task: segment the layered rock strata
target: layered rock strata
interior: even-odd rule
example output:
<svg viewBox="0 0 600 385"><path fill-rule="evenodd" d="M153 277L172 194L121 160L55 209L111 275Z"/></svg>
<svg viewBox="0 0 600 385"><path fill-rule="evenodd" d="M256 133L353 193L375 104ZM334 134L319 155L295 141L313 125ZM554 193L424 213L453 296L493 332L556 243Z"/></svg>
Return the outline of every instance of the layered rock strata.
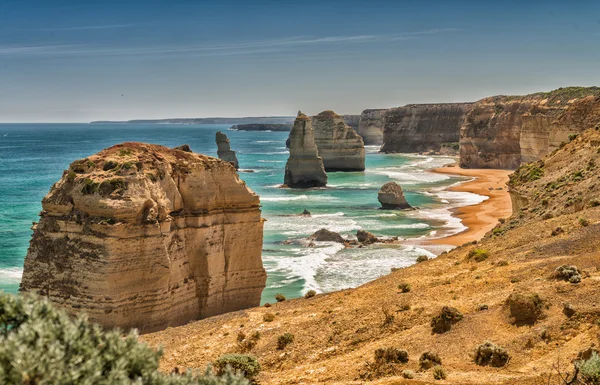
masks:
<svg viewBox="0 0 600 385"><path fill-rule="evenodd" d="M387 109L368 109L363 111L360 117L357 133L362 137L365 145L379 145L383 144L383 121L384 115Z"/></svg>
<svg viewBox="0 0 600 385"><path fill-rule="evenodd" d="M355 130L357 130L359 125L361 115L352 115L344 114L346 115L341 115L342 119L343 119L344 123L351 127Z"/></svg>
<svg viewBox="0 0 600 385"><path fill-rule="evenodd" d="M239 163L235 151L231 150L229 138L228 139L227 135L219 131L216 134L216 143L218 148L217 152L218 158L228 162L230 162L233 164L236 170L239 169Z"/></svg>
<svg viewBox="0 0 600 385"><path fill-rule="evenodd" d="M440 152L443 148L446 151L456 145L459 141L461 127L467 115L473 107L473 103L445 103L443 104L413 104L388 110L384 113L383 122L383 145L380 151L388 153Z"/></svg>
<svg viewBox="0 0 600 385"><path fill-rule="evenodd" d="M314 140L317 147L319 156L321 157L326 171L363 171L365 168L365 152L363 140L354 129L345 123L341 116L330 110L326 110L311 118L314 131Z"/></svg>
<svg viewBox="0 0 600 385"><path fill-rule="evenodd" d="M292 124L242 124L234 125L230 128L233 130L244 131L262 131L287 132L291 130Z"/></svg>
<svg viewBox="0 0 600 385"><path fill-rule="evenodd" d="M285 169L284 184L292 188L324 187L327 182L327 175L324 167L322 158L319 156L314 137L314 132L310 118L301 112L299 112L292 129L290 133L290 154Z"/></svg>
<svg viewBox="0 0 600 385"><path fill-rule="evenodd" d="M259 198L238 178L235 168L228 162L190 152L141 143L124 143L107 149L87 158L73 162L43 200L41 217L34 230L25 262L20 292L32 292L46 297L73 313L86 312L91 320L107 327L138 328L144 333L187 323L192 320L259 305L266 278L261 258L263 231Z"/></svg>
<svg viewBox="0 0 600 385"><path fill-rule="evenodd" d="M378 193L378 200L382 206L382 209L408 209L412 207L406 200L402 189L400 185L395 182L388 182L382 186Z"/></svg>
<svg viewBox="0 0 600 385"><path fill-rule="evenodd" d="M473 109L467 116L461 129L460 142L460 166L467 168L491 168L514 169L524 162L531 162L542 158L570 140L569 137L600 124L600 87L569 87L549 92L537 93L524 96L499 96L482 99L475 104Z"/></svg>

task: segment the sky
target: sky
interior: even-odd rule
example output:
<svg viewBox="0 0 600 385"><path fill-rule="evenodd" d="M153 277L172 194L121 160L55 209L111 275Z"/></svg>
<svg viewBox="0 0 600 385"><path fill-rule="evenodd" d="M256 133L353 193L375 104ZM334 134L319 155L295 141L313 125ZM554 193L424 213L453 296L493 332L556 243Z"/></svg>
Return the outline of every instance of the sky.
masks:
<svg viewBox="0 0 600 385"><path fill-rule="evenodd" d="M523 94L572 85L600 85L600 0L455 1L451 0L391 1L331 1L321 0L205 1L201 0L137 1L0 0L0 122L85 122L95 120L116 120L191 117L295 115L299 109L311 115L328 108L344 114L357 114L368 108L386 108L412 103L472 101L496 94Z"/></svg>

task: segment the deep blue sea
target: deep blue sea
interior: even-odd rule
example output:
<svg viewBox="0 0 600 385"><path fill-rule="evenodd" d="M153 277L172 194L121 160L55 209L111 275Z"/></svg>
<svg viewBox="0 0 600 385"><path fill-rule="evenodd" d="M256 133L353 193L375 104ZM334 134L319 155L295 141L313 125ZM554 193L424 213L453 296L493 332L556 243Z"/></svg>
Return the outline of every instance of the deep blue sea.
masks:
<svg viewBox="0 0 600 385"><path fill-rule="evenodd" d="M431 254L432 249L421 245L428 239L463 230L460 221L450 216L450 208L481 202L485 197L467 193L447 192L443 188L466 179L431 173L426 170L455 161L452 157L378 154L378 147L367 147L366 172L329 173L328 188L304 190L278 188L283 182L285 162L289 156L284 144L288 134L281 132L246 132L229 130L230 125L106 124L0 124L0 289L16 294L31 233L30 227L38 218L42 199L72 161L88 156L115 144L127 141L140 141L173 147L188 143L195 152L216 156L215 132L222 131L229 136L233 150L237 151L241 171L240 176L261 198L263 215L267 220L264 231L263 261L268 274L267 287L263 294L263 302L272 301L274 294L281 292L289 298L300 296L308 289L324 292L357 286L390 272L390 268L410 265L420 254ZM325 243L307 248L306 237L323 227L347 235L355 234L358 229L368 230L379 236L398 236L407 240L402 246L379 245L357 249L344 249L342 245ZM377 193L382 184L393 180L401 184L409 202L421 209L414 211L384 211L378 209ZM289 216L301 213L305 208L312 213L311 217Z"/></svg>

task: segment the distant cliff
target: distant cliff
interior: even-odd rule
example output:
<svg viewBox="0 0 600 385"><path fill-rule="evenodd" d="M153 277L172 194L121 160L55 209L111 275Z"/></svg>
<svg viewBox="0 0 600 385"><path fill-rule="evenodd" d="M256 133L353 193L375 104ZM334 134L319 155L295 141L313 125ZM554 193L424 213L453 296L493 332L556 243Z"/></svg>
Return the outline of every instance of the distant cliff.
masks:
<svg viewBox="0 0 600 385"><path fill-rule="evenodd" d="M246 131L278 131L289 132L292 127L292 123L288 124L242 124L234 125L230 128L231 130Z"/></svg>
<svg viewBox="0 0 600 385"><path fill-rule="evenodd" d="M344 123L351 127L355 130L359 129L358 128L361 115L341 115L342 119L343 119Z"/></svg>
<svg viewBox="0 0 600 385"><path fill-rule="evenodd" d="M357 132L363 139L365 145L381 145L383 142L383 117L387 109L368 109L363 111L360 117Z"/></svg>
<svg viewBox="0 0 600 385"><path fill-rule="evenodd" d="M107 327L136 328L146 332L183 324L192 320L258 305L266 278L261 258L263 231L259 197L246 186L229 162L191 152L184 145L181 150L141 143L126 143L108 148L95 155L73 162L43 200L40 222L36 223L25 262L20 291L37 293L73 313L86 312L91 320Z"/></svg>
<svg viewBox="0 0 600 385"><path fill-rule="evenodd" d="M498 96L486 98L476 102L473 109L467 116L461 129L460 138L460 166L466 168L491 168L514 169L524 162L530 162L540 159L568 141L570 136L600 124L600 87L567 87L548 92L543 92L522 96Z"/></svg>
<svg viewBox="0 0 600 385"><path fill-rule="evenodd" d="M90 124L105 124L109 123L134 124L292 124L295 118L291 116L273 116L271 117L250 117L232 118L224 117L202 118L178 118L156 119L140 119L124 121L94 121Z"/></svg>
<svg viewBox="0 0 600 385"><path fill-rule="evenodd" d="M383 121L383 143L381 151L387 153L409 153L429 151L439 151L444 147L453 147L459 140L460 128L466 116L473 107L473 103L445 103L441 104L413 104L391 109L384 112Z"/></svg>
<svg viewBox="0 0 600 385"><path fill-rule="evenodd" d="M318 150L318 154L321 158L326 171L364 171L365 167L365 152L363 140L356 132L356 131L343 120L343 117L330 110L326 110L312 117L312 124L314 131L314 141Z"/></svg>

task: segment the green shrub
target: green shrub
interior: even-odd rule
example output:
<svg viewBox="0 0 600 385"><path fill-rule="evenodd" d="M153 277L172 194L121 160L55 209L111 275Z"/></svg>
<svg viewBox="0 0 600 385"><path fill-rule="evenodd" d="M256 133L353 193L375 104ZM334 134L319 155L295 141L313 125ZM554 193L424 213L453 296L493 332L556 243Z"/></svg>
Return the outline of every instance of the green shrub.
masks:
<svg viewBox="0 0 600 385"><path fill-rule="evenodd" d="M483 344L479 345L476 350L474 359L476 364L481 366L485 366L487 365L495 367L502 367L507 364L509 359L509 355L507 350L488 341Z"/></svg>
<svg viewBox="0 0 600 385"><path fill-rule="evenodd" d="M555 278L558 279L570 282L570 283L577 284L581 282L582 278L581 273L576 265L560 265L555 271Z"/></svg>
<svg viewBox="0 0 600 385"><path fill-rule="evenodd" d="M506 303L508 307L510 316L513 320L513 323L519 325L529 324L529 325L533 324L543 316L543 301L537 293L525 293L513 292L508 298Z"/></svg>
<svg viewBox="0 0 600 385"><path fill-rule="evenodd" d="M584 227L587 227L589 224L589 220L585 218L581 217L578 220L579 224Z"/></svg>
<svg viewBox="0 0 600 385"><path fill-rule="evenodd" d="M425 255L421 255L417 257L416 262L419 263L424 262L430 259L429 258L429 257Z"/></svg>
<svg viewBox="0 0 600 385"><path fill-rule="evenodd" d="M580 361L577 365L579 369L579 372L585 384L600 384L600 356L594 351L591 356L588 360Z"/></svg>
<svg viewBox="0 0 600 385"><path fill-rule="evenodd" d="M286 298L283 294L279 293L277 293L274 298L275 298L277 302L282 302L286 300Z"/></svg>
<svg viewBox="0 0 600 385"><path fill-rule="evenodd" d="M444 306L441 311L440 314L434 317L431 322L431 326L434 333L441 334L451 330L452 325L462 320L463 316L461 312L457 309L453 307Z"/></svg>
<svg viewBox="0 0 600 385"><path fill-rule="evenodd" d="M139 342L134 332L124 335L117 330L104 331L99 325L89 323L83 314L73 319L64 311L55 309L47 300L24 296L15 296L0 292L0 384L25 384L29 385L50 384L139 385L237 385L248 384L247 380L225 371L223 377L216 377L207 371L203 376L191 372L184 375L167 375L158 371L158 364L161 353L154 351L144 344Z"/></svg>
<svg viewBox="0 0 600 385"><path fill-rule="evenodd" d="M227 368L231 368L234 372L247 378L253 378L259 373L261 368L259 363L255 357L244 354L224 354L215 361L213 365L217 373L221 375L227 372Z"/></svg>
<svg viewBox="0 0 600 385"><path fill-rule="evenodd" d="M263 321L266 322L270 322L274 321L275 317L276 316L272 313L265 313L263 316Z"/></svg>
<svg viewBox="0 0 600 385"><path fill-rule="evenodd" d="M314 297L316 295L316 291L314 290L310 290L305 293L304 298L307 299Z"/></svg>
<svg viewBox="0 0 600 385"><path fill-rule="evenodd" d="M569 141L571 141L575 140L578 136L578 134L570 134L568 137Z"/></svg>
<svg viewBox="0 0 600 385"><path fill-rule="evenodd" d="M473 259L477 262L481 262L485 260L489 257L489 255L488 251L481 249L474 249L469 252L468 257L469 259Z"/></svg>
<svg viewBox="0 0 600 385"><path fill-rule="evenodd" d="M286 346L290 344L294 341L294 335L290 333L287 332L279 336L277 340L277 349L281 350L285 349Z"/></svg>
<svg viewBox="0 0 600 385"><path fill-rule="evenodd" d="M398 285L398 289L401 290L402 293L406 293L410 292L411 288L411 286L409 283L403 282Z"/></svg>
<svg viewBox="0 0 600 385"><path fill-rule="evenodd" d="M435 366L432 372L434 380L444 380L448 377L444 368L440 366Z"/></svg>
<svg viewBox="0 0 600 385"><path fill-rule="evenodd" d="M374 354L374 358L376 363L407 363L409 359L408 352L405 350L392 347L386 348L379 348L375 350Z"/></svg>
<svg viewBox="0 0 600 385"><path fill-rule="evenodd" d="M414 372L410 370L403 370L401 374L403 378L408 379L414 379Z"/></svg>
<svg viewBox="0 0 600 385"><path fill-rule="evenodd" d="M419 360L420 369L425 370L429 369L434 366L440 366L442 365L442 361L438 354L432 352L426 351L421 356Z"/></svg>

